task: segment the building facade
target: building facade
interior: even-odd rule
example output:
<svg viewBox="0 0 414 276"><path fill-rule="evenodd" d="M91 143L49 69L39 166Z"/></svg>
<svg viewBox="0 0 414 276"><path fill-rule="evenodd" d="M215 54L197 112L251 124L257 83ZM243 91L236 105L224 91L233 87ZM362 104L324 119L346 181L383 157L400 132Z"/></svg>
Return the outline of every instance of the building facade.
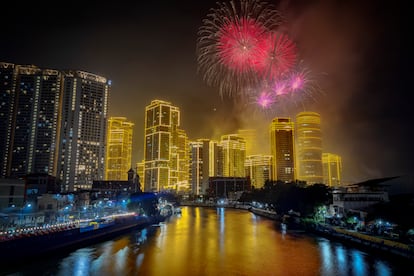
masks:
<svg viewBox="0 0 414 276"><path fill-rule="evenodd" d="M265 181L273 179L272 172L273 174L272 159L272 155L251 155L247 157L245 163L246 177L249 177L252 186L257 189L264 187Z"/></svg>
<svg viewBox="0 0 414 276"><path fill-rule="evenodd" d="M323 183L328 186L331 187L337 187L341 186L342 164L342 159L339 155L331 153L323 153L322 155L323 169Z"/></svg>
<svg viewBox="0 0 414 276"><path fill-rule="evenodd" d="M302 181L306 181L307 184L323 183L322 153L322 144L321 121L320 115L315 112L299 112L296 117L296 147L297 167L298 171L297 176L298 180Z"/></svg>
<svg viewBox="0 0 414 276"><path fill-rule="evenodd" d="M223 155L222 159L223 169L223 177L245 177L245 173L244 164L246 156L246 143L244 139L237 134L229 134L227 135L222 135L221 137L220 144L222 148Z"/></svg>
<svg viewBox="0 0 414 276"><path fill-rule="evenodd" d="M62 89L62 75L58 70L41 69L33 65L17 65L0 63L0 81L1 111L2 122L0 140L5 146L0 150L1 158L1 173L2 177L20 178L29 173L44 173L56 176L59 133L59 125Z"/></svg>
<svg viewBox="0 0 414 276"><path fill-rule="evenodd" d="M128 180L128 172L131 168L132 150L133 128L134 124L123 117L110 117L108 120L107 136L105 166L105 180Z"/></svg>
<svg viewBox="0 0 414 276"><path fill-rule="evenodd" d="M108 96L111 82L104 77L81 71L67 71L64 77L64 85L61 126L61 134L59 154L58 175L62 181L63 191L72 191L80 189L91 189L94 180L104 180L106 130L108 106Z"/></svg>
<svg viewBox="0 0 414 276"><path fill-rule="evenodd" d="M15 95L15 89L17 72L17 66L13 64L9 63L0 62L0 131L0 144L2 145L0 148L0 178L4 178L10 176L10 167L9 163L10 159L11 133L12 135L13 110Z"/></svg>
<svg viewBox="0 0 414 276"><path fill-rule="evenodd" d="M209 185L209 177L219 177L223 175L223 149L219 142L214 140L206 139L198 139L197 141L193 141L189 143L190 153L190 182L192 189L192 193L196 195L206 195Z"/></svg>
<svg viewBox="0 0 414 276"><path fill-rule="evenodd" d="M295 159L294 131L294 122L292 122L290 118L284 117L274 118L271 123L269 128L270 132L270 147L271 153L273 160L273 174L274 180L279 180L285 182L291 182L296 180Z"/></svg>
<svg viewBox="0 0 414 276"><path fill-rule="evenodd" d="M144 192L157 192L167 190L172 190L176 191L181 188L185 189L189 189L188 178L188 157L185 161L187 154L187 137L184 131L180 129L180 112L179 108L166 101L158 100L153 100L150 105L146 106L145 110L144 169ZM186 170L186 176L184 176L184 170Z"/></svg>

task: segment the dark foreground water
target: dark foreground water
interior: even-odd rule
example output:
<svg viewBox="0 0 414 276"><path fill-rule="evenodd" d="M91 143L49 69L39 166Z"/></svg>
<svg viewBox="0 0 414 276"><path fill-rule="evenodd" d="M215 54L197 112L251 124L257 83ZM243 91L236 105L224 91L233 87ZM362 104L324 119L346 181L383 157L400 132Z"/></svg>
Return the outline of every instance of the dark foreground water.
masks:
<svg viewBox="0 0 414 276"><path fill-rule="evenodd" d="M282 233L277 223L255 215L247 211L220 208L182 207L182 215L169 218L165 223L126 235L116 239L36 262L22 264L17 267L1 267L2 275L299 275L303 276L310 275L413 275L414 266L409 265L400 258L387 259L360 251L326 239L293 232Z"/></svg>

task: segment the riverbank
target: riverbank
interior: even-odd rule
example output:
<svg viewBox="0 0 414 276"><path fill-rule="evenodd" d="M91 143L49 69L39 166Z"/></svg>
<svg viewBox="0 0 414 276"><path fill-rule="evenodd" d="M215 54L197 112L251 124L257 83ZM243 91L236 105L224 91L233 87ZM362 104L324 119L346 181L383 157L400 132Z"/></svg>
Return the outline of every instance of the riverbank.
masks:
<svg viewBox="0 0 414 276"><path fill-rule="evenodd" d="M410 260L414 260L414 246L409 244L402 243L398 241L386 239L382 238L383 237L374 236L363 233L342 228L324 224L314 224L305 226L306 231L328 238L332 240L336 240L356 247L361 248L381 254L403 257Z"/></svg>
<svg viewBox="0 0 414 276"><path fill-rule="evenodd" d="M33 260L60 253L67 252L96 243L115 238L123 234L131 231L135 229L142 229L165 220L165 217L158 216L156 217L151 217L132 215L127 216L118 217L110 221L93 221L85 226L78 224L72 224L71 227L65 227L46 232L42 231L33 232L29 235L21 234L9 237L0 241L0 264L9 264L26 260Z"/></svg>

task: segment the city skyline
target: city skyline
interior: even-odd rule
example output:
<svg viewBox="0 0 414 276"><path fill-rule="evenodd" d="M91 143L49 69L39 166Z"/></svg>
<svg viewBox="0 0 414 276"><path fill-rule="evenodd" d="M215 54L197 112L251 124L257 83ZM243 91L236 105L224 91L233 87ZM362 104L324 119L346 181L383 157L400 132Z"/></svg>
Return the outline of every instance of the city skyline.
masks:
<svg viewBox="0 0 414 276"><path fill-rule="evenodd" d="M222 134L235 133L238 129L251 128L262 122L266 128L272 118L278 116L293 116L301 110L320 112L324 151L337 153L342 156L344 181L355 182L372 178L392 176L410 173L410 134L404 133L403 127L409 125L408 101L404 101L404 83L396 81L402 68L399 64L400 36L398 22L395 17L398 7L371 1L361 3L354 1L340 4L327 1L298 2L294 4L286 1L276 5L288 18L287 30L300 49L299 53L310 65L311 70L318 76L318 82L324 93L307 102L305 107L292 105L281 112L272 111L267 114L242 113L242 107L228 98L221 98L217 88L207 86L197 72L195 49L198 29L211 8L217 7L213 0L201 3L150 3L130 5L100 3L100 5L74 3L67 6L65 14L59 14L60 9L41 3L22 5L12 4L7 15L0 20L5 28L3 35L5 43L0 46L0 61L18 64L33 64L41 68L82 70L101 75L113 81L109 98L109 116L126 117L134 123L133 164L142 160L144 144L144 108L154 99L167 100L180 107L182 115L182 128L186 130L190 140L202 138L216 138Z"/></svg>

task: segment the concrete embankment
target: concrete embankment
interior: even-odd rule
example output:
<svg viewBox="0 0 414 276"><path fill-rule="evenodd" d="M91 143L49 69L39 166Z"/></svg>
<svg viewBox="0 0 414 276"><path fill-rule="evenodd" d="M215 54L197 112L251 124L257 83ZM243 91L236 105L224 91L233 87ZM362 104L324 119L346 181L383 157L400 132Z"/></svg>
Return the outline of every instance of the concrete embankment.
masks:
<svg viewBox="0 0 414 276"><path fill-rule="evenodd" d="M306 227L307 230L321 236L323 236L329 239L333 239L337 240L346 244L351 244L355 246L369 250L373 250L377 253L398 256L406 258L410 260L414 260L414 246L396 241L383 238L341 228L328 225L314 225L311 227Z"/></svg>

